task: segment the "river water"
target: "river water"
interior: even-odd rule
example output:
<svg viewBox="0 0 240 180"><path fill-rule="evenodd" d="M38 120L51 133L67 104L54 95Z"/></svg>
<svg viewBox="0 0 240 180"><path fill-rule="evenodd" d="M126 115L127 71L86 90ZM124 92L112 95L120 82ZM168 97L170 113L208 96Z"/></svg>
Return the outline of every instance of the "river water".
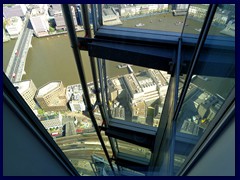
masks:
<svg viewBox="0 0 240 180"><path fill-rule="evenodd" d="M33 37L32 42L32 48L30 48L27 57L25 68L26 75L23 75L23 80L32 79L37 88L51 81L61 80L65 86L78 83L80 82L72 50L70 45L70 41L68 35L64 33L64 35L55 36L40 38ZM148 29L174 31L181 32L183 26L177 26L173 24L177 21L184 21L184 16L175 17L169 14L166 15L159 15L148 17L143 17L139 19L133 19L124 21L122 26L127 27L132 27L134 28L137 23L143 23L146 25L140 28ZM4 71L6 70L12 51L17 40L12 40L3 44L3 65ZM128 73L126 68L120 69L117 68L118 62L107 61L107 73L109 77L113 77L119 75ZM87 82L91 82L92 78L89 60L88 53L87 51L81 51L86 78ZM188 24L192 24L192 32L197 33L197 31L194 31L195 28L200 28L202 23L193 21ZM134 71L136 72L144 68L138 67L133 67ZM78 32L78 36L84 37L84 32Z"/></svg>

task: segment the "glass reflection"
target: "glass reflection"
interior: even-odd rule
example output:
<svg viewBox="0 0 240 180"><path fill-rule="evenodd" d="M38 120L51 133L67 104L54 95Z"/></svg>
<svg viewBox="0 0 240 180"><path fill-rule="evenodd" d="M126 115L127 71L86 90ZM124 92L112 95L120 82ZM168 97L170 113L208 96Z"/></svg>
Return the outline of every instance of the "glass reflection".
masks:
<svg viewBox="0 0 240 180"><path fill-rule="evenodd" d="M202 5L204 4L191 4L189 7L188 13L186 19L183 30L182 34L183 38L186 34L194 34L199 35L200 31L201 31L204 20L206 16L207 11L209 6L208 4Z"/></svg>
<svg viewBox="0 0 240 180"><path fill-rule="evenodd" d="M118 147L118 151L121 153L127 154L132 156L142 158L140 159L144 160L142 159L147 160L149 161L151 156L151 151L149 149L139 146L129 143L125 142L126 141L117 140Z"/></svg>
<svg viewBox="0 0 240 180"><path fill-rule="evenodd" d="M149 69L129 64L115 63L115 68L112 61L107 61L107 73L116 72L116 76L108 79L108 94L111 114L113 119L114 118L142 124L156 127L158 126L168 86L170 75L166 72L153 69Z"/></svg>
<svg viewBox="0 0 240 180"><path fill-rule="evenodd" d="M203 135L210 127L210 126L219 120L214 118L221 110L222 105L224 104L229 95L235 87L235 76L236 75L232 76L235 72L234 68L229 68L224 69L222 73L218 74L223 77L210 76L206 73L209 73L213 70L208 66L211 62L206 61L202 66L199 61L198 61L195 67L191 81L186 95L179 114L177 120L175 145L174 149L175 157L181 155L183 158L181 163L174 158L174 173L175 175L181 166L181 165L191 152L194 147L198 142ZM224 23L227 27L227 21L220 21L219 18L225 20L222 18L227 10L225 12L225 8L235 7L231 5L220 5L217 10L208 35L207 40L211 40L209 37L213 35L215 39L222 35L220 25L221 27ZM234 67L235 65L235 61L234 56L230 56L226 60ZM228 17L229 19L228 23L234 22L232 13L230 13ZM229 28L229 32L224 35L232 36L231 31L236 28ZM210 54L213 52L216 47L212 47L206 52ZM216 59L216 64L222 60L220 59ZM226 40L234 41L234 39L227 38ZM201 54L199 59L203 59L203 54ZM235 53L234 49L230 53ZM199 75L196 74L197 68ZM219 14L221 11L221 17Z"/></svg>

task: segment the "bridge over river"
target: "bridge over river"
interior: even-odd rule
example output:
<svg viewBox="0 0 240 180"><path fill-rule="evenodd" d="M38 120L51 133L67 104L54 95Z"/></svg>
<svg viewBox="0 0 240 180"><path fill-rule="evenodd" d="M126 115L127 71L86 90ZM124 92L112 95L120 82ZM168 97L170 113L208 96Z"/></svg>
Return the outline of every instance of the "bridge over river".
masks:
<svg viewBox="0 0 240 180"><path fill-rule="evenodd" d="M29 18L27 18L26 21L25 25L19 36L17 40L13 51L6 70L6 74L11 81L12 82L22 81L22 77L25 72L24 69L28 51L31 46L31 42L33 34L33 30L29 28L28 27L29 23Z"/></svg>

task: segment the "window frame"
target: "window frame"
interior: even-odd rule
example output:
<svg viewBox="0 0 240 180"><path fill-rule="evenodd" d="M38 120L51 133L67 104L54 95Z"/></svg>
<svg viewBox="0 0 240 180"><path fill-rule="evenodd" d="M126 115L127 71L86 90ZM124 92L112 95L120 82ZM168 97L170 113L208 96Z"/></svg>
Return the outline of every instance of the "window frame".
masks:
<svg viewBox="0 0 240 180"><path fill-rule="evenodd" d="M153 48L155 47L159 47L175 45L175 46L172 50L171 56L168 56L165 60L161 61L166 65L164 69L162 64L160 68L158 67L156 68L160 70L167 70L171 75L173 91L177 96L176 82L174 82L174 76L179 76L180 73L186 73L187 70L184 71L184 64L176 65L176 55L178 48L178 38L177 41L173 38L168 41L167 36L171 34L169 32L161 34L161 38L155 41L153 33L155 31L147 30L131 29L121 28L117 28L101 26L97 25L97 29L95 26L96 35L93 39L89 38L78 38L78 45L80 45L80 50L87 50L90 57L94 57L103 59L107 59L119 62L123 62L117 57L120 53L128 51L128 53L126 54L131 56L130 58L142 53L138 48L142 46L149 48L146 53L144 57L145 61L144 67L148 67L146 61L146 59L150 57L153 52L157 53L159 50ZM234 41L226 41L226 39L232 39L230 38L217 38L217 39L213 36L211 40L205 40L205 52L209 48L213 48L217 51L218 55L222 60L230 54L230 56L235 49L235 45ZM195 44L198 40L191 35L187 35L182 38L182 50L183 54L188 51L188 48L193 49ZM215 53L209 60L208 55L203 58L206 61L211 62L214 67L216 62L212 59L217 57ZM110 59L109 56L104 56L104 52L110 49L115 51L112 55ZM148 34L143 38L139 38L139 36L142 32L146 32ZM192 56L192 51L188 56L189 60L187 63L191 64ZM176 66L183 71L176 71L177 75L175 74L175 70ZM227 65L221 62L220 66L224 68ZM213 72L218 74L215 76L224 76L224 74ZM104 72L103 74L106 83L106 71L104 75ZM161 53L166 52L166 49L162 49ZM208 73L212 75L211 72L208 71L203 73L205 74ZM154 38L154 47L151 42ZM139 62L135 62L134 65L139 65ZM122 125L126 125L125 122L121 121ZM167 108L174 109L171 105ZM119 47L122 43L125 47ZM129 51L129 47L132 47L132 51ZM231 61L227 66L231 67ZM111 121L111 120L110 116L107 118ZM116 36L120 34L120 38ZM235 72L231 75L234 76ZM97 23L94 23L96 27ZM125 53L124 57L127 57ZM201 58L198 62L201 62ZM107 92L106 88L105 90L106 94ZM166 128L167 125L162 128ZM146 127L143 124L142 127ZM112 38L109 40L110 36ZM118 54L114 56L113 54ZM164 59L164 56L161 57ZM107 86L107 83L104 85ZM99 7L102 5L98 5ZM168 91L169 94L169 88Z"/></svg>
<svg viewBox="0 0 240 180"><path fill-rule="evenodd" d="M67 157L53 139L47 131L43 125L31 109L23 98L18 92L16 88L13 85L4 72L3 73L3 94L4 100L22 120L24 124L27 128L29 128L32 133L52 154L59 162L69 173L70 174L74 176L80 176L80 175L76 169Z"/></svg>

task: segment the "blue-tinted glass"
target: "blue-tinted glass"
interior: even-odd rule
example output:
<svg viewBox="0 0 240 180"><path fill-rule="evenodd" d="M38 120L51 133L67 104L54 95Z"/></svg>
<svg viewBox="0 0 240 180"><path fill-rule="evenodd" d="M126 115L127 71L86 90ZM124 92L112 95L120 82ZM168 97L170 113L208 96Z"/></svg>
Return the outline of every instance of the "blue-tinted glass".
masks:
<svg viewBox="0 0 240 180"><path fill-rule="evenodd" d="M225 26L226 41L221 45L228 49L227 43L236 41L233 36L233 22L231 25L232 28L226 29L233 20L228 21L219 21L219 13L223 14L228 10L225 10L228 6L235 7L231 5L221 5L216 11L205 45L208 43L209 50L207 52L203 50L200 54L199 60L196 65L193 74L192 79L190 84L181 109L177 119L177 123L175 144L174 173L177 173L186 156L187 157L203 135L208 130L209 126L219 120L214 118L215 117L228 97L230 93L235 87L235 49L234 45L227 53L229 53L228 58L223 60L216 55L222 51L220 45L217 53L215 52L217 47L209 44L212 41L220 38L222 31L219 27L219 22L224 23L220 26ZM215 63L214 67L216 68L221 67L221 63L225 63L225 68L217 70L214 75L212 63ZM215 60L208 58L210 54L216 54ZM208 59L208 61L203 62L203 58ZM229 15L232 19L232 15L227 14ZM233 38L226 37L228 36Z"/></svg>

